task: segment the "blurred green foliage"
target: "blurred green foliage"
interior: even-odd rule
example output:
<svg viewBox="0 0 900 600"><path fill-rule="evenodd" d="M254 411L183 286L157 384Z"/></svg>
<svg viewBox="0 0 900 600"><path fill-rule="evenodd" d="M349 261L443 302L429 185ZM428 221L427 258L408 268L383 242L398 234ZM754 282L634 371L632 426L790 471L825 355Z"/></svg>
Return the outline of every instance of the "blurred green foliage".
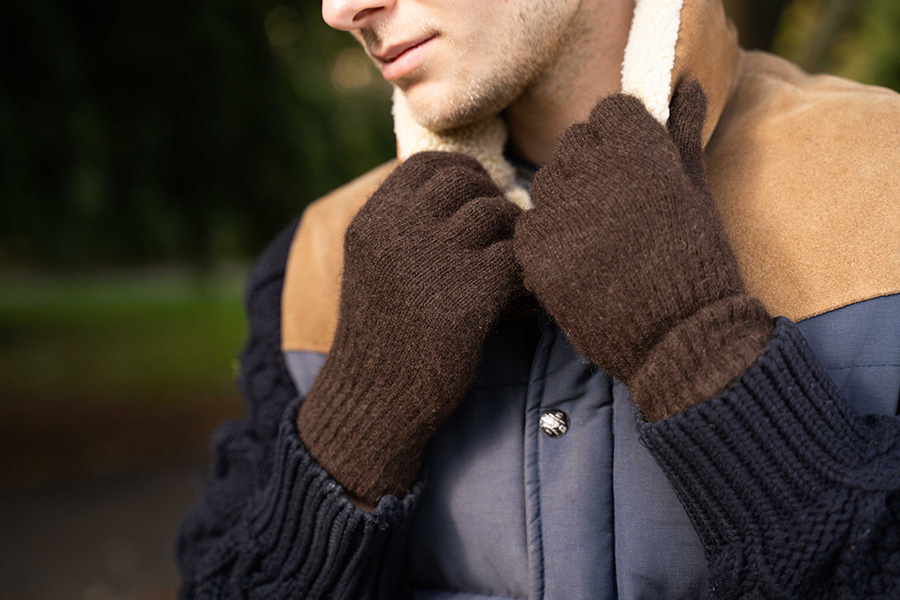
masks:
<svg viewBox="0 0 900 600"><path fill-rule="evenodd" d="M162 463L172 457L201 452L207 447L210 430L224 419L238 416L242 410L236 387L237 355L246 334L241 292L246 274L243 269L214 269L199 280L192 271L176 268L156 268L85 275L37 274L0 278L0 491L34 487L96 475L110 474Z"/></svg>
<svg viewBox="0 0 900 600"><path fill-rule="evenodd" d="M202 268L219 259L255 255L267 240L309 201L390 156L393 150L387 85L378 85L364 55L349 36L328 29L322 22L318 2L284 4L271 0L200 0L196 2L123 3L110 0L8 0L0 6L0 269L71 267L187 261Z"/></svg>
<svg viewBox="0 0 900 600"><path fill-rule="evenodd" d="M348 34L332 31L321 20L319 2L280 2L276 0L200 0L193 2L122 3L111 0L6 0L0 8L0 270L187 262L203 269L221 259L250 257L256 254L275 231L313 199L392 155L389 89ZM900 1L887 0L725 0L747 47L772 48L814 71L830 71L866 82L900 88Z"/></svg>
<svg viewBox="0 0 900 600"><path fill-rule="evenodd" d="M111 0L5 0L0 11L0 271L187 262L203 270L219 260L254 257L272 235L311 200L393 155L388 88L349 35L331 30L321 21L320 3L271 0L199 0L195 2L122 3ZM900 1L886 0L724 0L746 46L776 50L813 71L830 71L866 82L900 88Z"/></svg>
<svg viewBox="0 0 900 600"><path fill-rule="evenodd" d="M157 269L113 276L44 277L40 276L3 280L0 298L0 398L34 400L51 405L58 402L103 406L113 403L164 405L168 402L181 402L184 398L223 397L234 395L235 356L246 334L241 294L245 274L242 270L218 271L205 278L202 284L182 270Z"/></svg>
<svg viewBox="0 0 900 600"><path fill-rule="evenodd" d="M330 30L321 20L320 3L272 0L198 0L191 2L128 3L109 0L0 0L0 401L0 469L13 484L116 470L205 446L211 424L240 411L234 381L235 359L246 331L241 301L244 267L223 271L223 265L244 264L313 199L394 155L389 88L350 35ZM900 90L900 0L724 0L746 47L774 50L812 71L827 71Z"/></svg>
<svg viewBox="0 0 900 600"><path fill-rule="evenodd" d="M794 0L787 6L773 49L795 61L811 72L828 72L866 83L900 90L900 3L896 0Z"/></svg>

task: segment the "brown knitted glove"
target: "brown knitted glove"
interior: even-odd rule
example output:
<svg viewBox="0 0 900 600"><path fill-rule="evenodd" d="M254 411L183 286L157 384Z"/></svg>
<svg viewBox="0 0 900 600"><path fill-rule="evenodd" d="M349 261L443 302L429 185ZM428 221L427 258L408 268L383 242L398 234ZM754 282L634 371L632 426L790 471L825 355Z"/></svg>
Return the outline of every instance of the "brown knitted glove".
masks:
<svg viewBox="0 0 900 600"><path fill-rule="evenodd" d="M598 101L587 122L571 126L561 137L553 161L536 173L533 189L534 208L516 221L515 252L522 267L525 285L545 307L581 354L626 384L642 413L650 420L663 419L717 394L760 355L772 331L771 319L758 299L747 294L706 181L701 134L706 113L706 97L697 81L688 81L678 87L672 103L668 130L655 121L638 99L620 93Z"/></svg>
<svg viewBox="0 0 900 600"><path fill-rule="evenodd" d="M429 152L414 155L398 167L357 214L346 231L339 318L333 346L297 417L300 436L314 457L350 493L374 505L383 494L403 495L414 482L424 446L463 398L475 374L484 340L498 316L525 292L511 246L514 221L522 211L504 197L477 161L459 153Z"/></svg>

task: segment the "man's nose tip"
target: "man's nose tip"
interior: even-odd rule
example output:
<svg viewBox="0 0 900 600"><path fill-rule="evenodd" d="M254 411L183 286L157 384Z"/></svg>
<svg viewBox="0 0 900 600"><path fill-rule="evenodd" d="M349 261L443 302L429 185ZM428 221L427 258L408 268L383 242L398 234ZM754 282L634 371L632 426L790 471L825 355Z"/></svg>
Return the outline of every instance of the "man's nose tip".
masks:
<svg viewBox="0 0 900 600"><path fill-rule="evenodd" d="M389 0L323 0L322 7L322 15L325 22L334 29L349 31L360 28L369 17L383 9L389 4Z"/></svg>

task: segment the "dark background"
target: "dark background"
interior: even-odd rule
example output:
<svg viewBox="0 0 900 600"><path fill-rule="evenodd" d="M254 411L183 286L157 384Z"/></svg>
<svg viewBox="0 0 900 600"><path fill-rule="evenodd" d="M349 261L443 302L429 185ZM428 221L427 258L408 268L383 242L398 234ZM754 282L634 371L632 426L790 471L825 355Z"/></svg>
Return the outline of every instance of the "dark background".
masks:
<svg viewBox="0 0 900 600"><path fill-rule="evenodd" d="M236 356L245 333L240 294L248 265L268 240L311 200L390 157L393 151L388 88L349 35L331 31L321 22L319 2L283 3L273 0L207 0L143 3L102 0L7 0L0 4L0 591L0 600L45 598L144 599L171 597L178 582L170 554L175 525L196 497L211 429L222 420L242 413L233 381ZM825 71L900 90L900 3L895 0L725 0L746 47L771 49L815 72Z"/></svg>

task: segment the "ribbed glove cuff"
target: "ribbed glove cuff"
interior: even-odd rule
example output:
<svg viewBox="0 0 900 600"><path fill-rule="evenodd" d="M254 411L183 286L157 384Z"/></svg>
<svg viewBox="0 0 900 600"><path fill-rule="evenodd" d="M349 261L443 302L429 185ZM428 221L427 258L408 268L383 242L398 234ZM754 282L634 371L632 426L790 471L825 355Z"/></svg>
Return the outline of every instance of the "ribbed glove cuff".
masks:
<svg viewBox="0 0 900 600"><path fill-rule="evenodd" d="M389 385L373 384L369 378L354 377L351 371L340 368L327 369L327 361L299 411L298 426L300 436L314 458L345 488L361 499L374 505L384 495L402 496L413 486L420 467L422 451L438 427L435 423L441 403L414 381L397 379Z"/></svg>
<svg viewBox="0 0 900 600"><path fill-rule="evenodd" d="M746 370L761 354L771 336L773 328L772 321L760 300L746 293L728 297L706 306L689 317L680 321L655 344L643 362L626 381L634 401L648 420L653 421L667 418L718 394L734 379Z"/></svg>

